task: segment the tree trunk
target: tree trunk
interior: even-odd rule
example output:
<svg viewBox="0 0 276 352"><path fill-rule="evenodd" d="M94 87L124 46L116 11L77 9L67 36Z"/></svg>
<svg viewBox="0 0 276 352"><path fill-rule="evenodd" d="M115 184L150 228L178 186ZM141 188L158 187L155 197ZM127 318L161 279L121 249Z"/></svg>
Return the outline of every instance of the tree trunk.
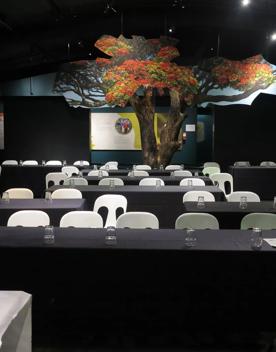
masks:
<svg viewBox="0 0 276 352"><path fill-rule="evenodd" d="M157 146L156 139L154 131L154 120L155 110L152 98L152 94L151 90L147 90L144 97L135 96L131 98L130 102L135 112L139 122L141 135L141 140L143 155L143 162L153 167L157 167Z"/></svg>
<svg viewBox="0 0 276 352"><path fill-rule="evenodd" d="M158 148L154 130L154 121L155 109L152 97L152 90L150 89L146 91L145 96L140 97L136 95L131 98L130 102L135 112L139 122L141 134L141 139L143 155L143 162L153 167L157 167L161 165L165 166L169 164L173 155L178 149L183 142L178 140L180 130L186 114L181 112L181 103L179 93L175 91L170 91L171 105L168 120L163 125L160 130L160 144Z"/></svg>

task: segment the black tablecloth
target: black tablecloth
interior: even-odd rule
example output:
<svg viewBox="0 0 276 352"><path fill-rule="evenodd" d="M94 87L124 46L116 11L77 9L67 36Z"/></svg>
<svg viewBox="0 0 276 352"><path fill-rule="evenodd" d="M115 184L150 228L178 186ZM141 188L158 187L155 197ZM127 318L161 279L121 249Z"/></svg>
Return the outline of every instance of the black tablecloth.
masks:
<svg viewBox="0 0 276 352"><path fill-rule="evenodd" d="M274 303L276 291L275 273L276 267L275 255L276 251L265 243L261 251L252 251L249 245L250 231L197 231L198 243L196 247L187 250L182 239L186 231L154 230L117 230L117 245L106 245L104 237L107 230L73 229L55 229L55 245L48 245L43 242L44 229L22 228L0 228L0 258L1 272L0 289L25 290L33 295L33 318L35 332L40 328L43 332L47 331L47 339L53 340L58 332L65 339L70 338L70 333L74 334L75 341L82 333L87 338L93 331L93 337L98 334L103 340L108 337L129 336L171 336L178 340L187 332L214 331L219 335L229 330L236 331L274 331L276 327L275 315L276 307ZM263 231L265 237L276 237L276 231Z"/></svg>
<svg viewBox="0 0 276 352"><path fill-rule="evenodd" d="M78 210L86 210L86 203L85 199L56 199L51 201L47 201L44 199L12 199L8 202L0 200L0 225L4 227L7 223L9 217L15 212L21 210L41 210L46 212L49 216L51 225L59 226L59 223L62 216L68 212Z"/></svg>
<svg viewBox="0 0 276 352"><path fill-rule="evenodd" d="M165 185L179 185L180 181L184 179L189 177L171 176L155 176L162 179L165 183ZM125 185L138 185L141 179L147 178L144 176L137 177L123 176L116 176L119 178L123 180ZM89 185L97 185L99 182L101 178L95 177L93 176L84 176L84 178L88 180ZM200 176L191 178L198 178L202 179L205 183L205 184L210 186L213 185L213 184L209 177L203 176ZM106 178L107 177L102 177L102 178ZM113 177L111 176L110 176L108 177Z"/></svg>
<svg viewBox="0 0 276 352"><path fill-rule="evenodd" d="M188 202L184 204L185 212L200 212L209 213L213 215L218 219L219 223L221 229L239 229L242 218L246 215L250 213L260 212L263 213L276 213L276 209L273 206L273 202L265 201L260 202L247 202L247 209L240 209L239 202L211 202L205 203L205 207L202 209L198 209L196 202Z"/></svg>
<svg viewBox="0 0 276 352"><path fill-rule="evenodd" d="M276 194L276 167L263 167L259 166L243 167L235 167L231 166L229 170L233 177L234 185L234 191L251 191L256 193L260 196L261 200L272 200Z"/></svg>
<svg viewBox="0 0 276 352"><path fill-rule="evenodd" d="M87 199L88 205L89 208L93 209L95 199L104 194L120 194L125 196L128 202L127 211L143 211L150 212L156 215L159 220L160 228L174 228L176 218L185 211L183 203L183 195L187 192L193 190L203 190L211 192L215 197L215 199L221 201L225 199L224 193L217 187L213 186L192 187L178 186L165 186L158 188L150 186L118 186L114 188L103 186L76 186L74 187L82 192L83 198ZM53 186L48 189L51 192L57 189L62 188L71 188L67 186Z"/></svg>

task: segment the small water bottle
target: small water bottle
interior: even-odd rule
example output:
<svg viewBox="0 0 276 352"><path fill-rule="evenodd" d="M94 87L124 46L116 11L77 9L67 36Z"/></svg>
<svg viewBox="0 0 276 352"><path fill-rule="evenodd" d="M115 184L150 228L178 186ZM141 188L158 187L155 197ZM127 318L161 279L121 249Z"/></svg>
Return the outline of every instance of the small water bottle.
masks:
<svg viewBox="0 0 276 352"><path fill-rule="evenodd" d="M103 177L103 173L102 170L99 170L98 175L99 178L102 178Z"/></svg>
<svg viewBox="0 0 276 352"><path fill-rule="evenodd" d="M197 238L195 230L190 228L191 229L187 229L185 234L184 241L185 247L190 248L195 247L197 244Z"/></svg>
<svg viewBox="0 0 276 352"><path fill-rule="evenodd" d="M163 171L164 169L164 167L161 163L160 168L160 170Z"/></svg>
<svg viewBox="0 0 276 352"><path fill-rule="evenodd" d="M42 166L45 166L46 163L45 160L42 160Z"/></svg>
<svg viewBox="0 0 276 352"><path fill-rule="evenodd" d="M54 227L50 225L46 225L48 226L45 226L44 231L44 243L48 245L51 245L55 243L55 240Z"/></svg>
<svg viewBox="0 0 276 352"><path fill-rule="evenodd" d="M67 164L66 160L63 160L62 165L64 166L68 165Z"/></svg>
<svg viewBox="0 0 276 352"><path fill-rule="evenodd" d="M195 171L194 174L195 176L199 176L199 172L197 171Z"/></svg>
<svg viewBox="0 0 276 352"><path fill-rule="evenodd" d="M158 179L157 178L156 183L155 185L157 189L161 187L161 181L162 180Z"/></svg>
<svg viewBox="0 0 276 352"><path fill-rule="evenodd" d="M134 170L130 171L129 175L130 177L134 177L134 171L132 171Z"/></svg>
<svg viewBox="0 0 276 352"><path fill-rule="evenodd" d="M254 250L260 250L262 247L263 242L262 231L260 228L253 228L250 239L251 249Z"/></svg>
<svg viewBox="0 0 276 352"><path fill-rule="evenodd" d="M93 166L93 170L97 170L97 168L98 170L97 165L94 164Z"/></svg>
<svg viewBox="0 0 276 352"><path fill-rule="evenodd" d="M116 228L113 226L109 226L106 228L105 243L106 245L111 246L115 246L117 245L117 241Z"/></svg>
<svg viewBox="0 0 276 352"><path fill-rule="evenodd" d="M19 163L20 166L24 165L23 164L23 160L20 160Z"/></svg>

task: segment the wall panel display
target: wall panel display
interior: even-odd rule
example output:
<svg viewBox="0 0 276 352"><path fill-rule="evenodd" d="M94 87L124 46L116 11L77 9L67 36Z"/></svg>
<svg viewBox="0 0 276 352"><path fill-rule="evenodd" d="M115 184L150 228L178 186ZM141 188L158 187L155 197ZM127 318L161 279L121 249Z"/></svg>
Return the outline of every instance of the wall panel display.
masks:
<svg viewBox="0 0 276 352"><path fill-rule="evenodd" d="M139 123L135 113L131 112L91 112L90 117L90 146L91 150L141 150L141 143ZM154 120L154 129L158 144L160 143L159 134L160 128L166 121L168 117L165 113L156 113ZM182 138L183 131L181 130L179 134L179 138Z"/></svg>

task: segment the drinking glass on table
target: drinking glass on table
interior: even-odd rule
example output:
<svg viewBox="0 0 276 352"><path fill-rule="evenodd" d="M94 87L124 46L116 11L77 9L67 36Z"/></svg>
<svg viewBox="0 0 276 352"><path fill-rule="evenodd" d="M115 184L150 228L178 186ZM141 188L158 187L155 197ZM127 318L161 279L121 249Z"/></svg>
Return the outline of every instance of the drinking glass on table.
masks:
<svg viewBox="0 0 276 352"><path fill-rule="evenodd" d="M160 168L160 170L163 171L164 169L164 167L161 163Z"/></svg>
<svg viewBox="0 0 276 352"><path fill-rule="evenodd" d="M46 225L44 229L44 243L47 244L53 244L55 243L55 239L54 228L52 225Z"/></svg>
<svg viewBox="0 0 276 352"><path fill-rule="evenodd" d="M45 166L46 163L45 160L42 160L42 166Z"/></svg>
<svg viewBox="0 0 276 352"><path fill-rule="evenodd" d="M67 164L66 160L63 160L63 164L62 162L63 166L64 166L68 165Z"/></svg>
<svg viewBox="0 0 276 352"><path fill-rule="evenodd" d="M262 229L260 228L253 228L250 239L250 242L252 250L260 250L262 248L263 240L262 233Z"/></svg>
<svg viewBox="0 0 276 352"><path fill-rule="evenodd" d="M200 208L204 208L205 207L204 196L199 196L198 199L197 207Z"/></svg>
<svg viewBox="0 0 276 352"><path fill-rule="evenodd" d="M10 199L9 197L9 193L7 192L3 192L2 197L2 199L3 201L8 203Z"/></svg>
<svg viewBox="0 0 276 352"><path fill-rule="evenodd" d="M23 164L23 160L20 160L19 163L20 166L24 165Z"/></svg>
<svg viewBox="0 0 276 352"><path fill-rule="evenodd" d="M98 177L101 178L103 177L103 173L102 170L99 170Z"/></svg>
<svg viewBox="0 0 276 352"><path fill-rule="evenodd" d="M246 196L242 196L240 199L240 202L239 207L242 209L246 209L247 207L247 198Z"/></svg>
<svg viewBox="0 0 276 352"><path fill-rule="evenodd" d="M197 238L195 230L191 228L187 229L186 230L186 231L184 239L184 243L185 247L192 248L190 247L195 247L197 244Z"/></svg>
<svg viewBox="0 0 276 352"><path fill-rule="evenodd" d="M52 201L52 196L51 192L45 192L45 200L48 201Z"/></svg>
<svg viewBox="0 0 276 352"><path fill-rule="evenodd" d="M157 187L155 188L160 188L161 186L161 180L157 179L156 182L155 186Z"/></svg>

